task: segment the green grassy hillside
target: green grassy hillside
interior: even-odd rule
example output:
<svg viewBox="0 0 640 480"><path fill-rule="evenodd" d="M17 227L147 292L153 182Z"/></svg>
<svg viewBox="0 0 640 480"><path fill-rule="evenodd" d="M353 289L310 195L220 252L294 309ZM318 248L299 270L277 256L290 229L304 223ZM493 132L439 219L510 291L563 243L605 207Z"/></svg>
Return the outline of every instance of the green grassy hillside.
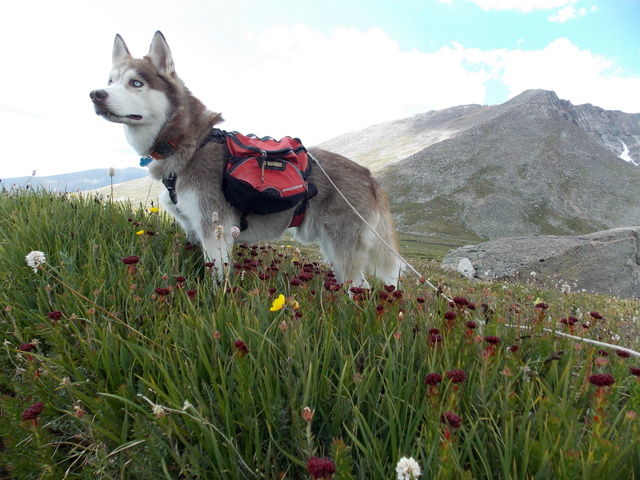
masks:
<svg viewBox="0 0 640 480"><path fill-rule="evenodd" d="M0 477L14 479L47 478L159 478L374 479L396 478L396 466L403 457L414 457L425 479L636 478L640 475L640 419L640 360L637 356L637 302L546 290L533 284L511 285L469 282L443 271L427 259L439 256L426 244L412 243L404 250L421 273L440 289L438 293L409 273L398 291L376 283L370 292L336 285L314 249L301 249L286 243L237 246L234 250L235 271L222 286L215 284L198 248L189 245L180 229L160 212L88 198L37 193L0 194ZM47 262L32 269L24 261L31 251L43 251ZM585 342L595 338L609 344L601 346Z"/></svg>

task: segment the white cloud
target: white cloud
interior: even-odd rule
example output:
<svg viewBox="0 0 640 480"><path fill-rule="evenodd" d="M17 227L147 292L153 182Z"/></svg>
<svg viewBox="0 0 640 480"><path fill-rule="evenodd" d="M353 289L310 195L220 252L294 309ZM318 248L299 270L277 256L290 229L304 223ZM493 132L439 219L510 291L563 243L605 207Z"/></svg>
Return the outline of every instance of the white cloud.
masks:
<svg viewBox="0 0 640 480"><path fill-rule="evenodd" d="M262 33L246 32L245 37L248 44L244 64L251 67L251 73L226 78L228 83L224 88L233 102L227 115L229 127L254 129L255 133L276 136L294 133L306 141L317 143L333 136L376 123L433 109L439 109L461 103L481 103L485 95L484 83L489 77L485 71L469 68L468 52L458 46L444 47L432 55L417 51L401 51L397 43L379 28L363 32L350 28L338 28L333 36L327 37L301 24L291 28L274 28ZM248 113L258 103L260 108ZM234 112L242 113L242 118L235 116Z"/></svg>
<svg viewBox="0 0 640 480"><path fill-rule="evenodd" d="M563 23L571 19L579 18L580 17L586 15L587 11L586 8L582 8L576 9L572 5L568 5L561 9L556 13L549 16L549 20L553 22L559 23Z"/></svg>
<svg viewBox="0 0 640 480"><path fill-rule="evenodd" d="M558 8L577 3L578 0L467 0L476 4L486 11L495 10L518 10L524 13L530 12L534 10L546 10Z"/></svg>
<svg viewBox="0 0 640 480"><path fill-rule="evenodd" d="M590 103L606 109L630 112L640 112L640 99L637 94L640 89L640 78L625 78L609 73L614 64L612 60L594 54L588 50L581 50L564 37L551 43L541 50L535 51L516 50L505 52L501 57L502 63L499 74L504 84L508 86L511 96L517 95L524 90L532 88L541 88L555 91L560 98L569 99L573 104Z"/></svg>

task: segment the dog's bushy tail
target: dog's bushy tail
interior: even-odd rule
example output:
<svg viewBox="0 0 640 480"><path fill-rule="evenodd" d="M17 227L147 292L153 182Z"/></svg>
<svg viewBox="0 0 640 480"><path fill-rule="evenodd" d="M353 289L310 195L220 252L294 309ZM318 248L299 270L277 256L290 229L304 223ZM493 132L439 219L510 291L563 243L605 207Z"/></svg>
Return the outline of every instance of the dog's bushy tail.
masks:
<svg viewBox="0 0 640 480"><path fill-rule="evenodd" d="M399 252L395 225L389 209L388 199L386 193L380 187L376 185L376 189L377 205L375 219L373 226L384 242L377 237L372 239L370 253L369 264L373 269L373 274L384 282L385 285L393 285L397 286L403 267L403 263L398 254Z"/></svg>

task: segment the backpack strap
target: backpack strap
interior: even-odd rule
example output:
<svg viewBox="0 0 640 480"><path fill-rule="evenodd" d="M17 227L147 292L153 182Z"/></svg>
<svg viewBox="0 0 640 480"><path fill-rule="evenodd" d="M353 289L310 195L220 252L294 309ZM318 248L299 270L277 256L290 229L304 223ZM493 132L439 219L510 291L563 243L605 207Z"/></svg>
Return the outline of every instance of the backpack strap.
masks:
<svg viewBox="0 0 640 480"><path fill-rule="evenodd" d="M177 195L175 189L175 185L177 180L177 176L175 173L171 173L168 178L162 178L162 182L166 188L169 193L170 198L174 205L177 205Z"/></svg>

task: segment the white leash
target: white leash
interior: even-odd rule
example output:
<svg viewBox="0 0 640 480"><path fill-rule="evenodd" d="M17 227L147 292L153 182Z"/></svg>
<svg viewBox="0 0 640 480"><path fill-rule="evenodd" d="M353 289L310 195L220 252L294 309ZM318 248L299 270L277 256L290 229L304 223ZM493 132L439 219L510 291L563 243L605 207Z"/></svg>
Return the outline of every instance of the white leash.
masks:
<svg viewBox="0 0 640 480"><path fill-rule="evenodd" d="M354 212L384 245L419 277L422 283L422 280L437 292L441 292L437 288L422 275L390 245L378 233L355 208L336 185L317 159L308 152L309 156L322 171L331 184ZM640 357L640 352L623 347L572 335L557 331L553 332L550 328L543 328L544 331L575 340L595 345L623 351L628 353L633 356ZM505 324L506 327L513 328L527 329L529 327L523 326L509 325ZM453 300L443 293L442 294L450 303Z"/></svg>

